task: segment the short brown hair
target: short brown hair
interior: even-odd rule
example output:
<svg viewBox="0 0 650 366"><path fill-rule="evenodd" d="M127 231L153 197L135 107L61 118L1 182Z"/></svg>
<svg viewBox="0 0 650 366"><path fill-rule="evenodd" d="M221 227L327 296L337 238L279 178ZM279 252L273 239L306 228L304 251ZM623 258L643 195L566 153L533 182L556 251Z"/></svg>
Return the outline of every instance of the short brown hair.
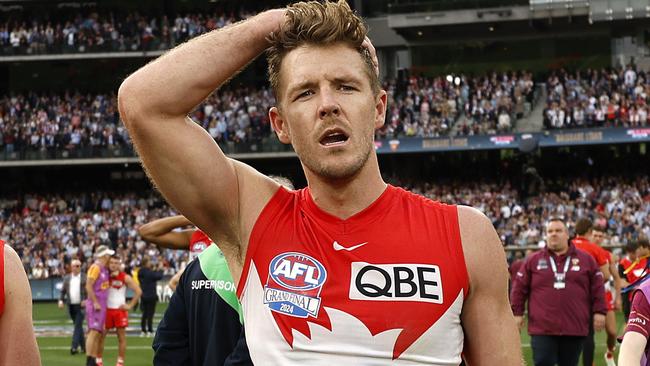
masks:
<svg viewBox="0 0 650 366"><path fill-rule="evenodd" d="M364 61L372 90L375 95L380 91L380 84L369 51L361 46L368 32L367 28L362 19L353 12L345 0L339 0L335 2L323 2L313 1L296 3L287 7L285 21L278 31L271 34L268 38L271 45L267 50L269 81L277 99L279 99L280 70L282 62L287 53L303 45L330 45L338 43L343 43L358 50Z"/></svg>
<svg viewBox="0 0 650 366"><path fill-rule="evenodd" d="M594 225L592 228L593 231L596 231L606 233L607 230L605 226L601 225Z"/></svg>
<svg viewBox="0 0 650 366"><path fill-rule="evenodd" d="M582 236L589 232L593 227L592 221L589 219L585 218L581 218L576 222L575 229L576 235L578 235Z"/></svg>

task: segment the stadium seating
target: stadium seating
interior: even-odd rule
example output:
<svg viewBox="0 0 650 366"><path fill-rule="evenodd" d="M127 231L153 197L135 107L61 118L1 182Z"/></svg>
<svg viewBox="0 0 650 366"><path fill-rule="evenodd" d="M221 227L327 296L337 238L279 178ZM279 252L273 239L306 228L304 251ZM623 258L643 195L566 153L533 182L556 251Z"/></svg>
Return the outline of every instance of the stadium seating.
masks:
<svg viewBox="0 0 650 366"><path fill-rule="evenodd" d="M155 193L121 193L99 192L68 195L38 195L32 194L0 198L0 238L12 244L22 256L26 271L33 278L44 278L61 275L72 257L91 258L93 247L103 244L117 248L118 253L124 255L126 266L135 267L143 255L148 255L165 264L170 274L179 269L187 259L185 252L159 249L142 241L137 232L138 226L152 219L173 215L174 211ZM632 179L604 176L596 179L571 179L557 184L567 189L542 193L523 199L510 184L461 182L440 184L426 182L406 183L393 178L393 183L440 202L469 205L477 208L490 217L505 246L535 246L541 243L545 221L552 216L563 216L571 228L579 218L592 215L596 224L606 227L610 236L608 244L623 244L640 236L650 237L650 184L646 175Z"/></svg>

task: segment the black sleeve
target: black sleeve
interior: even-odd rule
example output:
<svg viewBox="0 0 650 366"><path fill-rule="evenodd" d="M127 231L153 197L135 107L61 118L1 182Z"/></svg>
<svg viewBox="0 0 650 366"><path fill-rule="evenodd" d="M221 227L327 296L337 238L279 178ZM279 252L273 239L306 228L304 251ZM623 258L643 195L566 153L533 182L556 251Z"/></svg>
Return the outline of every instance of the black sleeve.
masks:
<svg viewBox="0 0 650 366"><path fill-rule="evenodd" d="M251 366L253 365L246 342L245 333L244 327L242 326L240 337L233 351L224 362L224 366Z"/></svg>
<svg viewBox="0 0 650 366"><path fill-rule="evenodd" d="M153 278L157 281L162 279L164 275L164 272L162 271L152 271L151 273Z"/></svg>
<svg viewBox="0 0 650 366"><path fill-rule="evenodd" d="M66 285L67 277L64 277L60 294L59 300L65 302L65 301L67 294L67 289Z"/></svg>
<svg viewBox="0 0 650 366"><path fill-rule="evenodd" d="M153 362L153 366L164 366L191 365L191 361L189 343L189 332L187 318L187 310L185 300L185 288L190 283L186 275L186 270L181 277L175 292L172 296L168 307L165 312L156 332L152 347L155 351Z"/></svg>

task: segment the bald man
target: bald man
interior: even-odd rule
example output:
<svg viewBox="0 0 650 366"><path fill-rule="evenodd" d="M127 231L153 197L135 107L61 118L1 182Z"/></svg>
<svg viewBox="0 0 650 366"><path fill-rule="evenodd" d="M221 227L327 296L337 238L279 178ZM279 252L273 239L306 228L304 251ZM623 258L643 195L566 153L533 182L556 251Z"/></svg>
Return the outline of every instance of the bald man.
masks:
<svg viewBox="0 0 650 366"><path fill-rule="evenodd" d="M84 308L87 295L85 287L86 285L86 274L81 272L81 263L77 258L71 261L71 272L64 277L60 296L58 304L59 308L63 309L65 303L67 305L69 315L74 324L74 328L70 352L73 355L80 352L85 353L85 343L83 327L84 313Z"/></svg>

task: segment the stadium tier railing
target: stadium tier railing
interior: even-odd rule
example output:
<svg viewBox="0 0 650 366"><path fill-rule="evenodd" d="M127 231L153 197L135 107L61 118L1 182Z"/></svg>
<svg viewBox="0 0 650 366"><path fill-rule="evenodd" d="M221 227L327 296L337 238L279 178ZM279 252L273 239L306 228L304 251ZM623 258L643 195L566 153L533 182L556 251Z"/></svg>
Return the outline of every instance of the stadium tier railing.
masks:
<svg viewBox="0 0 650 366"><path fill-rule="evenodd" d="M555 147L585 145L640 143L650 142L650 127L628 127L567 129L526 133L504 133L489 135L430 137L404 137L375 140L375 149L380 154L478 150L511 149L533 150L539 147ZM130 145L111 147L79 147L74 149L56 150L45 150L15 149L10 151L0 146L0 162L37 161L75 159L104 159L125 157L132 158L138 157ZM283 157L293 153L291 146L282 144L274 137L266 137L257 142L220 142L219 145L225 154L235 157L249 158L268 157Z"/></svg>
<svg viewBox="0 0 650 366"><path fill-rule="evenodd" d="M438 0L434 1L430 0L411 0L405 1L393 0L386 3L388 13L396 14L401 13L424 12L457 10L489 8L509 6L518 6L529 5L529 0Z"/></svg>
<svg viewBox="0 0 650 366"><path fill-rule="evenodd" d="M136 153L131 145L125 145L121 146L108 147L96 146L84 146L68 149L41 149L35 150L29 147L8 149L0 147L0 161L19 161L77 159L99 159L120 158L137 157ZM291 152L294 150L288 145L281 144L276 138L270 138L264 138L258 142L244 142L236 143L231 141L218 143L220 147L226 155L265 153L269 154Z"/></svg>

